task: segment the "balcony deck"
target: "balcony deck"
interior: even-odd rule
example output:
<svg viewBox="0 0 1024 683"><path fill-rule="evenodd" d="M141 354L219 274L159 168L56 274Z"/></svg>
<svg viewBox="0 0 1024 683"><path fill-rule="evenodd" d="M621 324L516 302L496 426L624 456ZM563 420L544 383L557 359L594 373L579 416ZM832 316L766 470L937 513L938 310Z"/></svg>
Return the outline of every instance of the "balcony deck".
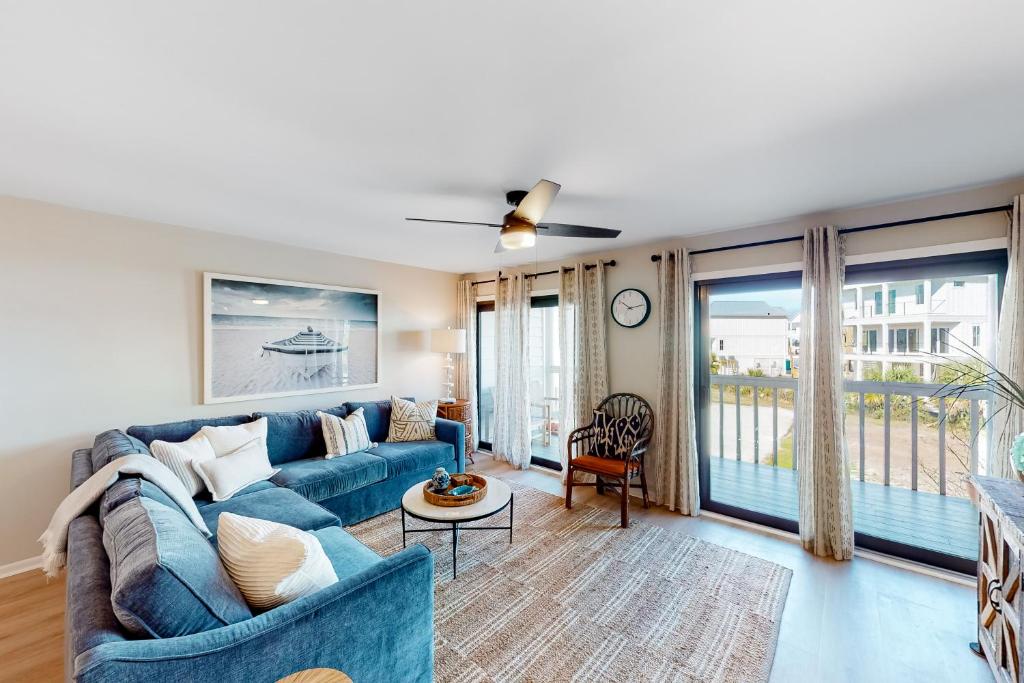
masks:
<svg viewBox="0 0 1024 683"><path fill-rule="evenodd" d="M977 559L978 549L978 513L967 499L853 480L851 488L855 530L871 536L971 560ZM798 504L796 471L713 456L710 460L711 497L715 501L782 518L796 519Z"/></svg>

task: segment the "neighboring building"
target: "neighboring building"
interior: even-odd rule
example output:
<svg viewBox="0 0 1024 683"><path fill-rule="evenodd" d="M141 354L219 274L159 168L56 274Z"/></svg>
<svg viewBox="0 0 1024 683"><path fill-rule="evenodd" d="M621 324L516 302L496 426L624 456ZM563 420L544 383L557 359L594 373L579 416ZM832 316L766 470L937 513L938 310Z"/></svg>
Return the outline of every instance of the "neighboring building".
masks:
<svg viewBox="0 0 1024 683"><path fill-rule="evenodd" d="M935 364L966 356L966 352L956 350L966 345L984 356L991 357L995 338L996 276L972 276L953 279L924 279L889 283L854 285L844 288L843 297L844 328L843 335L845 371L859 381L870 363L885 372L895 363L909 366L926 382L933 381Z"/></svg>
<svg viewBox="0 0 1024 683"><path fill-rule="evenodd" d="M748 370L759 369L767 376L779 376L787 373L787 361L789 357L790 321L785 310L762 301L712 301L710 311L710 327L711 349L719 361L719 374L745 374Z"/></svg>

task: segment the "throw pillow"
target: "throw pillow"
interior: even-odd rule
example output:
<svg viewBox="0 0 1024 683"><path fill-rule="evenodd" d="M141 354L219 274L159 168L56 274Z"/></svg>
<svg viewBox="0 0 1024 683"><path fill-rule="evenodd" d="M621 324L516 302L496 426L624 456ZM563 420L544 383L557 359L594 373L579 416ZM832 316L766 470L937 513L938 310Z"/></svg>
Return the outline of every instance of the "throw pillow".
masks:
<svg viewBox="0 0 1024 683"><path fill-rule="evenodd" d="M188 440L180 443L173 443L159 440L153 441L150 445L150 450L155 458L170 469L183 484L193 497L205 490L203 482L196 473L193 467L193 462L200 462L216 458L216 454L209 440L203 433L199 432Z"/></svg>
<svg viewBox="0 0 1024 683"><path fill-rule="evenodd" d="M358 408L351 414L343 418L331 414L318 411L317 414L320 419L326 446L326 458L329 459L369 449L378 445L370 440L365 419L363 415L363 408Z"/></svg>
<svg viewBox="0 0 1024 683"><path fill-rule="evenodd" d="M223 512L218 517L218 553L228 573L250 606L262 611L287 603L336 583L338 579L335 570L317 538L309 533L284 524Z"/></svg>
<svg viewBox="0 0 1024 683"><path fill-rule="evenodd" d="M110 601L114 614L128 632L140 637L167 638L195 634L249 619L252 614L211 544L186 516L156 501L142 497L125 502L107 515L103 531L103 544L109 559Z"/></svg>
<svg viewBox="0 0 1024 683"><path fill-rule="evenodd" d="M222 456L235 451L259 437L263 437L264 449L266 443L268 424L268 420L265 416L254 421L240 425L226 426L204 426L200 429L200 433L207 437L217 457Z"/></svg>
<svg viewBox="0 0 1024 683"><path fill-rule="evenodd" d="M602 411L594 410L594 422L596 433L595 454L601 457L624 459L629 456L639 436L641 424L641 419L639 415L632 415L615 418L610 416Z"/></svg>
<svg viewBox="0 0 1024 683"><path fill-rule="evenodd" d="M387 442L398 442L428 440L436 440L435 426L438 402L433 401L414 402L391 396L392 408Z"/></svg>
<svg viewBox="0 0 1024 683"><path fill-rule="evenodd" d="M264 438L258 436L235 451L222 456L202 461L193 461L193 467L211 493L214 501L226 500L251 484L268 479L279 471L270 465Z"/></svg>

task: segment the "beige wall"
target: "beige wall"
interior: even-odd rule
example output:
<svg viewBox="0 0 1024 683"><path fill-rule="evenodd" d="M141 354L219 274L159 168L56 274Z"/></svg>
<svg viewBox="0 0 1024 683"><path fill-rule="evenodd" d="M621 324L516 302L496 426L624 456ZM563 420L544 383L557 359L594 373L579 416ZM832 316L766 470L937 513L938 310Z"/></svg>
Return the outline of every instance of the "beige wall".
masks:
<svg viewBox="0 0 1024 683"><path fill-rule="evenodd" d="M575 260L592 263L598 258L616 260L617 266L607 270L607 293L609 298L625 287L636 287L647 293L653 302L651 318L639 328L625 329L608 320L610 390L636 393L654 401L657 388L657 334L659 313L656 268L649 257L663 248L686 247L700 249L759 241L800 234L809 226L825 224L852 227L1009 204L1015 195L1024 193L1024 178L983 188L885 205L822 213L785 222L675 240L639 247L593 253ZM933 251L953 251L966 249L969 242L1005 238L1008 218L1000 213L968 218L852 234L847 239L848 258L852 261L886 260L902 250ZM786 265L799 264L802 257L801 241L694 256L694 269L699 273L716 273L778 270ZM534 290L558 289L557 275L534 278ZM574 261L568 260L520 268L526 272L543 272ZM474 280L492 279L494 271L467 275ZM479 295L493 295L493 285L481 285ZM914 255L903 251L903 257Z"/></svg>
<svg viewBox="0 0 1024 683"><path fill-rule="evenodd" d="M386 397L392 393L431 397L439 393L441 359L429 351L427 330L453 322L456 275L64 208L30 201L0 197L0 505L0 566L40 554L36 540L67 489L71 449L90 446L94 434L108 428L194 417L329 406L348 400ZM374 389L202 406L202 273L206 271L305 281L382 290L382 386Z"/></svg>

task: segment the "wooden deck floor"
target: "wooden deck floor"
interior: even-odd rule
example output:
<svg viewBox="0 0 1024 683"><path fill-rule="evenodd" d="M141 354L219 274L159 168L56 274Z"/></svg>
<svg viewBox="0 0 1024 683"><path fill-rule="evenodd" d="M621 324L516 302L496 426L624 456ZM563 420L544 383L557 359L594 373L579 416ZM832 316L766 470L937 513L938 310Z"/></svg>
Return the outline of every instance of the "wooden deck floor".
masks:
<svg viewBox="0 0 1024 683"><path fill-rule="evenodd" d="M879 538L972 560L977 558L978 520L977 512L968 500L960 498L853 480L851 489L855 530ZM728 459L711 458L711 500L787 519L797 519L797 479L795 471Z"/></svg>

